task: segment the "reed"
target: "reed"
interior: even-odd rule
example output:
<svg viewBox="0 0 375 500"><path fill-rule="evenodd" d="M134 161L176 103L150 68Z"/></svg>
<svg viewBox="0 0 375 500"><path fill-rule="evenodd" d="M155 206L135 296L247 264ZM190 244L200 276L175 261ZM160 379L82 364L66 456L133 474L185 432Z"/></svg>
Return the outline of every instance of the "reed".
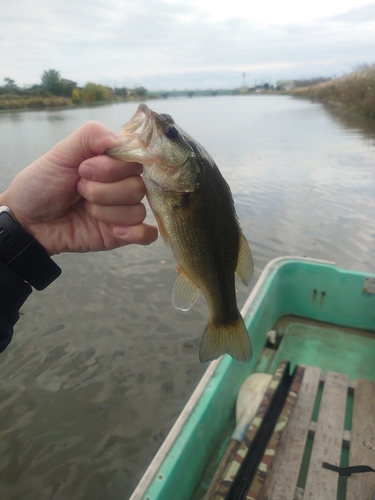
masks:
<svg viewBox="0 0 375 500"><path fill-rule="evenodd" d="M0 96L0 110L30 109L49 109L54 108L67 107L72 106L72 102L71 98L54 96L46 97L34 96L30 97L22 95L10 94L4 94Z"/></svg>
<svg viewBox="0 0 375 500"><path fill-rule="evenodd" d="M362 69L358 70L350 74L308 87L303 87L292 90L291 93L296 96L304 97L308 97L316 101L344 106L367 117L375 119L375 64Z"/></svg>

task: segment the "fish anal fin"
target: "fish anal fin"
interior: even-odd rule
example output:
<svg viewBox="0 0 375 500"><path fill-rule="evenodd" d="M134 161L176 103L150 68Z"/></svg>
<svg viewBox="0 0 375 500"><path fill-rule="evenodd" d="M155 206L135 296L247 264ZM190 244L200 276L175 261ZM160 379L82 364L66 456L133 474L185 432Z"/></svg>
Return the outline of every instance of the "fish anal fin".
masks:
<svg viewBox="0 0 375 500"><path fill-rule="evenodd" d="M172 301L175 308L185 311L189 310L197 300L199 293L199 289L187 276L181 269L177 267L178 276L174 285L172 295Z"/></svg>
<svg viewBox="0 0 375 500"><path fill-rule="evenodd" d="M211 361L226 353L230 355L234 359L241 362L246 362L250 360L252 355L252 350L250 341L247 330L242 317L240 314L238 320L230 324L218 325L210 321L205 329L202 339L199 356L202 363Z"/></svg>
<svg viewBox="0 0 375 500"><path fill-rule="evenodd" d="M240 229L240 240L238 257L236 271L237 274L245 285L249 284L253 275L253 261L251 251L248 243L246 238Z"/></svg>

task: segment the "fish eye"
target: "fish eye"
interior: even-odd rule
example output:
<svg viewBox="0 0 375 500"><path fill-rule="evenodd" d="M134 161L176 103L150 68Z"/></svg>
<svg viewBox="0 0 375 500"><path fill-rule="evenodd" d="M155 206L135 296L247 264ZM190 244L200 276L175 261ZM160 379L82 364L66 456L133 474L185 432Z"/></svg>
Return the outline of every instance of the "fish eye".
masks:
<svg viewBox="0 0 375 500"><path fill-rule="evenodd" d="M173 140L174 139L178 137L178 132L175 126L168 124L165 130L165 134L167 137L168 138Z"/></svg>

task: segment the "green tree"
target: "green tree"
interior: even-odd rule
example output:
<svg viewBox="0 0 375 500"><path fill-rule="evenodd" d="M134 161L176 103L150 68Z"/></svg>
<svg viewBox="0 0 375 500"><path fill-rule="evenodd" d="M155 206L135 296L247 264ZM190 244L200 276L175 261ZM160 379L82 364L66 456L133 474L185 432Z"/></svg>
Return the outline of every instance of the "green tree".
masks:
<svg viewBox="0 0 375 500"><path fill-rule="evenodd" d="M4 79L4 83L5 82L3 86L0 86L0 94L16 94L20 95L22 92L20 88L18 87L13 79L7 77L5 78Z"/></svg>
<svg viewBox="0 0 375 500"><path fill-rule="evenodd" d="M147 94L147 89L141 86L142 87L138 87L133 90L134 94L138 97L145 97Z"/></svg>
<svg viewBox="0 0 375 500"><path fill-rule="evenodd" d="M82 102L82 99L81 90L77 88L74 88L72 92L72 100L74 104L78 104Z"/></svg>
<svg viewBox="0 0 375 500"><path fill-rule="evenodd" d="M5 83L4 87L9 90L11 91L16 89L17 87L17 86L14 80L7 77L5 78L4 79Z"/></svg>
<svg viewBox="0 0 375 500"><path fill-rule="evenodd" d="M56 71L57 70L50 69L49 71L45 70L41 78L42 84L46 89L52 93L56 90L61 82L61 79L60 72Z"/></svg>
<svg viewBox="0 0 375 500"><path fill-rule="evenodd" d="M61 81L61 77L60 72L56 70L51 69L49 70L45 70L41 78L42 84L45 90L49 92L54 95L61 96L71 96L73 90L67 85Z"/></svg>
<svg viewBox="0 0 375 500"><path fill-rule="evenodd" d="M123 88L115 88L115 94L118 96L124 97L124 98L128 97L129 93L129 90L125 87L121 87Z"/></svg>
<svg viewBox="0 0 375 500"><path fill-rule="evenodd" d="M110 88L105 86L99 85L90 82L85 85L80 92L80 97L83 102L89 102L110 101L112 97L112 92Z"/></svg>

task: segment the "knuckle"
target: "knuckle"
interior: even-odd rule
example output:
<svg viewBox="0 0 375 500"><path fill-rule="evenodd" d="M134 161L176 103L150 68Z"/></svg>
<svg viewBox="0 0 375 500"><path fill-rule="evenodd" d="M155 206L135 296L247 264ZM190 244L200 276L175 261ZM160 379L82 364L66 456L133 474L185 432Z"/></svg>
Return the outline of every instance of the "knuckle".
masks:
<svg viewBox="0 0 375 500"><path fill-rule="evenodd" d="M99 121L95 120L91 120L87 122L86 123L84 126L87 130L88 133L95 133L102 130L103 126L103 124Z"/></svg>

